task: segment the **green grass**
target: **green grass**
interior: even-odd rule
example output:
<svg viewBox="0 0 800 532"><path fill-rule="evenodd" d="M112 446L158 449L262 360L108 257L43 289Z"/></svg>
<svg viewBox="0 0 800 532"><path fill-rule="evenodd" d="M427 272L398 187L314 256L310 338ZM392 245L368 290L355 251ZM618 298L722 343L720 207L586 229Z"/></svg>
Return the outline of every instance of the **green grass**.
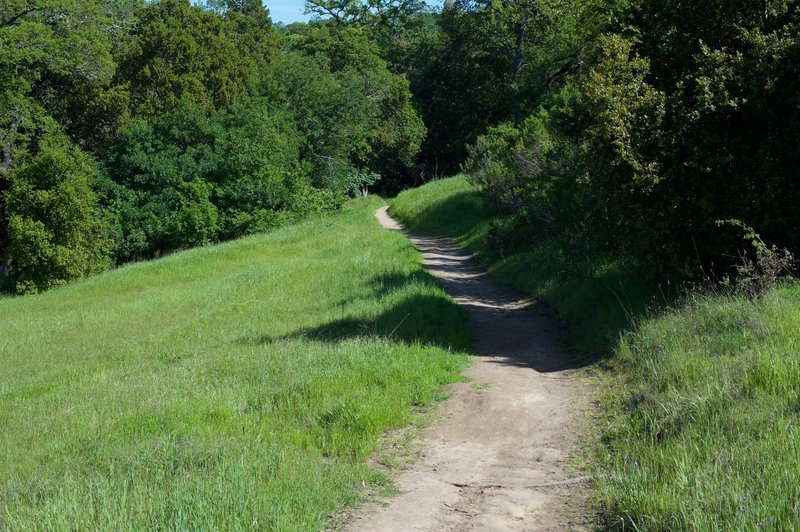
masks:
<svg viewBox="0 0 800 532"><path fill-rule="evenodd" d="M620 373L609 377L603 406L606 416L598 467L597 498L607 525L622 525L647 530L728 530L766 527L773 530L800 530L800 286L777 288L756 301L725 294L691 297L682 305L660 317L643 321L636 332L626 335L616 350Z"/></svg>
<svg viewBox="0 0 800 532"><path fill-rule="evenodd" d="M443 233L474 251L497 279L545 299L574 324L578 343L605 345L611 356L600 378L600 407L594 432L599 435L587 456L594 471L594 497L599 513L599 529L642 530L742 530L747 529L800 530L800 285L777 287L761 298L751 299L725 292L709 294L688 293L676 304L674 294L654 298L653 288L636 280L620 264L594 257L585 277L564 276L564 254L556 242L544 243L524 253L502 258L492 249L491 223L496 214L463 176L436 182L402 194L392 203L392 212L412 230Z"/></svg>
<svg viewBox="0 0 800 532"><path fill-rule="evenodd" d="M36 296L0 300L0 529L250 529L317 530L344 505L357 504L361 485L386 485L385 476L363 465L384 431L408 423L413 405L426 405L439 398L441 385L458 379L470 344L465 315L422 268L417 252L401 235L380 229L372 217L378 199L353 202L343 213L217 246L175 254L158 261L132 265Z"/></svg>
<svg viewBox="0 0 800 532"><path fill-rule="evenodd" d="M608 352L622 331L631 326L633 319L644 314L656 301L674 297L669 291L641 281L638 277L618 263L603 257L590 257L582 269L584 273L580 275L569 275L565 250L555 241L544 241L526 251L510 255L501 255L492 244L491 232L493 223L501 214L464 175L432 182L421 187L403 192L392 202L390 212L411 231L435 233L451 237L460 245L470 250L497 281L528 293L552 305L571 325L571 338L578 348L596 355Z"/></svg>

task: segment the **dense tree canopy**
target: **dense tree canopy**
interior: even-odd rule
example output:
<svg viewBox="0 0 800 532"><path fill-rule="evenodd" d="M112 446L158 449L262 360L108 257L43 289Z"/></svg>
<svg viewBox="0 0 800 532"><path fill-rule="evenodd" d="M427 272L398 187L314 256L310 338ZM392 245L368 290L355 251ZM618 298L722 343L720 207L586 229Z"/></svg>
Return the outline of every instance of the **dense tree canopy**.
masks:
<svg viewBox="0 0 800 532"><path fill-rule="evenodd" d="M292 28L274 28L265 7L259 0L210 0L203 5L185 0L139 1L9 0L0 7L0 262L3 284L26 292L38 290L98 271L109 263L148 258L173 250L265 230L306 214L335 209L348 197L382 181L397 186L409 175L426 129L413 106L407 78L391 70L373 36L398 24L417 8L412 5L370 6L354 25L325 20Z"/></svg>
<svg viewBox="0 0 800 532"><path fill-rule="evenodd" d="M796 229L800 220L791 207L799 201L797 179L800 108L798 104L800 7L797 2L659 2L647 0L608 2L588 0L572 5L575 32L560 32L562 44L576 43L572 66L559 84L545 88L554 97L542 101L542 110L530 110L544 117L543 128L515 130L513 136L494 129L476 143L470 163L476 175L503 203L534 213L547 206L545 218L535 214L528 230L534 232L538 222L560 220L564 239L595 234L593 245L638 264L651 275L696 275L703 271L722 270L738 252L740 237L717 221L736 218L759 230L768 240L796 250L800 244ZM554 210L549 198L541 198L542 183L568 192L571 202L563 208ZM485 145L505 146L488 153ZM563 164L563 150L567 150L569 164ZM540 86L521 90L540 91Z"/></svg>
<svg viewBox="0 0 800 532"><path fill-rule="evenodd" d="M797 250L800 144L800 8L797 1L513 0L447 0L438 12L416 0L309 0L310 24L274 25L260 0L108 0L7 0L0 5L0 276L5 287L31 292L87 275L115 262L141 259L271 228L304 215L337 208L349 196L375 189L387 193L465 168L511 217L499 239L518 246L543 238L563 239L576 256L599 251L638 265L650 275L692 275L700 268L723 268L741 239L717 220L738 219L762 232L767 239Z"/></svg>

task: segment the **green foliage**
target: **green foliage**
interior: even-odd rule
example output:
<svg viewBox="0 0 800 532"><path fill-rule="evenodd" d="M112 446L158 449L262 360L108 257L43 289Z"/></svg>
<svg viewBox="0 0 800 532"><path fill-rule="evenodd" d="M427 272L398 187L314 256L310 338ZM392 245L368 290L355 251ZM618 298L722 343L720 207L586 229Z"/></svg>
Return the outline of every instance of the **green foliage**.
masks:
<svg viewBox="0 0 800 532"><path fill-rule="evenodd" d="M422 148L422 159L429 172L441 175L455 172L467 156L466 147L490 127L506 122L518 124L552 92L557 91L575 68L578 47L575 34L575 10L562 3L545 0L521 0L508 2L446 2L436 21L436 32L413 42L416 58L408 68L412 89L429 132Z"/></svg>
<svg viewBox="0 0 800 532"><path fill-rule="evenodd" d="M460 4L447 2L437 21L438 31L434 39L421 43L418 62L412 73L412 87L428 131L422 150L423 162L435 174L455 172L465 155L466 144L474 139L476 135L490 126L509 119L511 115L510 85L512 77L511 61L503 42L504 36L484 13L469 11Z"/></svg>
<svg viewBox="0 0 800 532"><path fill-rule="evenodd" d="M132 121L120 130L118 142L110 149L104 162L103 202L116 227L116 255L119 261L147 257L182 246L181 238L185 237L195 244L216 240L217 216L215 207L210 204L210 188L203 180L205 173L219 165L213 149L213 138L221 133L203 109L196 107L186 107L174 113L161 116L151 124L141 120Z"/></svg>
<svg viewBox="0 0 800 532"><path fill-rule="evenodd" d="M225 111L209 114L202 107L186 105L171 113L161 115L149 123L141 120L131 122L120 130L120 139L108 153L105 163L104 201L117 226L117 256L121 261L152 256L171 250L217 241L221 237L230 238L279 225L295 216L337 206L335 200L319 206L320 197L313 206L305 204L314 194L298 163L299 139L290 115L262 99L254 98L237 103Z"/></svg>
<svg viewBox="0 0 800 532"><path fill-rule="evenodd" d="M96 175L93 161L56 132L39 138L39 153L9 172L10 187L5 195L8 243L5 260L10 260L10 274L19 293L35 292L101 271L109 265L107 254L110 244L98 219L96 198L89 183Z"/></svg>
<svg viewBox="0 0 800 532"><path fill-rule="evenodd" d="M330 18L337 23L345 23L365 25L384 30L391 27L402 26L417 13L423 9L424 3L419 0L369 0L365 2L360 0L307 0L305 12L313 15L317 18Z"/></svg>
<svg viewBox="0 0 800 532"><path fill-rule="evenodd" d="M587 77L582 88L586 103L590 107L594 122L588 133L590 141L611 149L603 160L594 159L592 163L599 168L612 163L619 167L611 177L619 179L620 183L609 183L607 187L622 188L622 192L650 191L660 180L658 163L647 158L657 140L664 115L664 95L644 81L650 72L649 61L634 54L632 42L620 36L614 35L602 39L598 45L600 50L597 63ZM603 177L603 172L592 167L593 173Z"/></svg>
<svg viewBox="0 0 800 532"><path fill-rule="evenodd" d="M387 477L364 464L385 430L402 428L412 418L413 408L428 405L442 397L439 386L456 380L469 358L460 351L470 345L466 315L422 268L417 251L400 235L385 231L373 220L378 199L351 203L340 213L221 245L177 253L158 261L127 266L35 297L0 299L0 449L0 529L65 528L139 529L144 528L206 529L320 530L344 506L357 504L363 484L373 492L386 490Z"/></svg>
<svg viewBox="0 0 800 532"><path fill-rule="evenodd" d="M315 183L347 190L349 173L367 169L381 175L384 180L398 179L408 170L425 134L425 127L412 105L408 82L403 77L390 73L388 66L362 29L346 26L319 24L303 28L289 38L295 53L286 54L277 69L291 105L297 117L298 128L304 137L303 157L312 164Z"/></svg>
<svg viewBox="0 0 800 532"><path fill-rule="evenodd" d="M761 296L781 283L793 280L792 273L797 264L793 254L785 248L780 250L775 246L769 246L764 242L759 234L739 220L726 220L717 222L719 226L728 225L738 228L742 233L744 240L748 241L752 247L753 257L743 253L740 262L736 267L736 275L733 281L727 275L723 280L723 285L729 286L733 284L738 294L748 297L756 297Z"/></svg>
<svg viewBox="0 0 800 532"><path fill-rule="evenodd" d="M796 55L800 10L785 3L770 4L766 9L747 3L624 1L610 3L587 0L565 7L568 22L552 26L545 33L560 41L563 51L579 49L566 64L566 81L556 86L522 82L521 94L546 92L527 119L489 129L472 144L466 169L505 207L520 212L511 233L553 234L572 243L579 256L595 246L633 266L651 278L695 277L712 272L724 276L741 244L734 232L715 225L717 219L738 218L757 228L769 240L794 250L798 246L796 210L786 208L799 200L792 176L797 159L796 85L800 68ZM535 6L517 3L497 15L510 24ZM539 53L540 67L554 71L559 63L555 55Z"/></svg>
<svg viewBox="0 0 800 532"><path fill-rule="evenodd" d="M268 10L260 0L207 0L206 8L222 14L228 23L232 34L232 38L236 40L238 50L246 50L248 55L254 62L263 81L267 81L266 78L269 74L269 64L279 52L280 42L278 35L273 29Z"/></svg>
<svg viewBox="0 0 800 532"><path fill-rule="evenodd" d="M58 112L73 92L95 91L112 77L114 66L112 60L109 40L101 30L102 19L97 3L91 0L77 3L64 0L8 0L0 7L0 122L2 136L0 178L29 150L29 143L43 124L48 121L48 113L55 113L62 119L66 115Z"/></svg>
<svg viewBox="0 0 800 532"><path fill-rule="evenodd" d="M785 207L797 202L793 174L797 159L798 107L794 105L799 68L796 52L800 10L786 3L769 3L766 7L740 2L672 2L668 4L643 0L607 29L616 33L593 43L594 64L583 84L589 118L589 151L587 159L592 191L608 205L609 223L617 228L610 235L627 258L683 274L697 274L698 268L722 270L729 261L724 256L737 256L738 237L714 224L717 219L738 218L757 228L769 240L796 248L796 216Z"/></svg>
<svg viewBox="0 0 800 532"><path fill-rule="evenodd" d="M364 19L352 24L315 23L279 36L261 2L254 0L212 0L201 6L186 0L87 2L60 0L9 1L0 6L0 163L0 255L8 256L11 243L6 196L14 167L39 155L42 133L56 122L76 146L103 161L100 181L87 174L89 186L100 186L102 209L92 216L110 224L116 261L126 261L156 256L169 251L268 230L311 213L328 212L339 207L348 195L360 194L377 183L399 186L408 176L426 130L412 104L407 79L391 72L373 38L380 32L384 41L420 7L415 4L377 4L366 7ZM14 224L15 235L24 230L34 241L43 238L35 226ZM6 260L1 267L4 278L10 270Z"/></svg>
<svg viewBox="0 0 800 532"><path fill-rule="evenodd" d="M232 28L223 18L192 4L187 0L163 0L148 4L141 14L132 38L123 51L117 76L120 81L129 84L132 108L135 115L147 118L175 109L184 102L199 105L208 110L225 108L246 93L246 85L255 74L255 66L250 56L238 48L236 40L231 34Z"/></svg>
<svg viewBox="0 0 800 532"><path fill-rule="evenodd" d="M368 195L369 187L375 185L380 181L381 177L379 174L368 171L352 171L349 176L349 183L350 193L355 196L359 195L366 196Z"/></svg>
<svg viewBox="0 0 800 532"><path fill-rule="evenodd" d="M469 157L464 167L474 182L486 193L496 201L506 216L496 221L492 231L494 245L500 253L516 253L536 245L557 239L559 247L565 249L564 265L570 273L580 274L588 257L602 251L601 229L604 225L598 214L596 199L586 192L586 178L580 163L585 149L572 135L573 125L567 121L580 104L580 96L575 85L567 85L558 93L550 96L538 112L531 115L516 128L506 125L490 129L485 135L479 136L475 144L468 147Z"/></svg>

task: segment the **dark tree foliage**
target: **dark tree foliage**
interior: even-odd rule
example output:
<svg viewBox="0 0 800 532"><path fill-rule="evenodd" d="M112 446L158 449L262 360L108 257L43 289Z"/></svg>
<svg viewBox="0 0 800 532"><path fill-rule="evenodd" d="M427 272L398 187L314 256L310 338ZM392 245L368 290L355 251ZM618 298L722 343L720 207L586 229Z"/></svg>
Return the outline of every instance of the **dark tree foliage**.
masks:
<svg viewBox="0 0 800 532"><path fill-rule="evenodd" d="M700 269L724 269L741 241L728 219L756 229L766 240L798 251L800 149L800 8L796 0L612 0L448 0L438 12L415 0L310 0L311 24L274 25L260 0L6 0L0 4L0 283L25 292L42 289L98 271L112 260L129 261L269 229L308 214L337 208L347 197L377 190L388 194L430 178L466 169L511 216L501 224L505 245L519 249L539 239L560 239L579 272L582 258L598 251L639 266L645 274L691 276Z"/></svg>
<svg viewBox="0 0 800 532"><path fill-rule="evenodd" d="M797 216L794 206L800 200L797 178L800 132L800 107L798 103L800 10L796 2L665 2L641 1L630 11L627 26L637 29L632 37L621 31L597 42L597 60L584 85L589 112L594 115L588 134L593 156L589 168L600 192L614 207L609 211L622 249L632 257L683 272L726 262L724 256L734 254L738 236L720 229L716 220L737 218L756 228L769 240L798 249Z"/></svg>
<svg viewBox="0 0 800 532"><path fill-rule="evenodd" d="M118 81L129 84L132 112L137 116L148 118L176 109L181 103L187 102L200 105L209 110L223 109L245 95L247 84L255 74L254 58L241 48L233 36L234 29L224 18L198 6L190 5L189 0L163 0L148 5L142 12L130 40L121 56L117 75Z"/></svg>
<svg viewBox="0 0 800 532"><path fill-rule="evenodd" d="M614 3L587 0L573 4L574 31L555 32L579 45L572 54L574 66L566 68L570 98L544 98L541 110L534 113L543 127L530 128L528 121L511 130L493 129L473 145L468 168L503 205L530 213L529 232L537 232L541 224L560 227L558 234L637 264L648 276L695 276L702 272L723 271L737 254L741 239L729 226L720 226L719 219L738 219L758 230L767 240L797 250L800 243L796 230L800 219L794 206L800 201L797 173L800 154L800 100L798 94L800 75L800 9L797 2L689 1L620 0ZM570 203L561 207L553 199L558 190L568 191ZM522 84L521 92L535 90Z"/></svg>
<svg viewBox="0 0 800 532"><path fill-rule="evenodd" d="M466 145L490 126L509 119L511 115L511 63L497 35L486 22L482 12L468 11L461 4L447 2L438 20L438 34L422 58L418 71L412 81L412 88L429 132L422 146L422 163L431 175L445 175L457 171L466 154Z"/></svg>
<svg viewBox="0 0 800 532"><path fill-rule="evenodd" d="M470 1L447 1L437 20L437 33L418 46L414 65L409 72L415 99L420 108L429 133L423 144L421 157L423 166L430 175L447 174L457 171L467 155L466 147L490 127L506 121L519 123L551 92L558 88L575 67L576 44L572 35L573 17L569 11L546 2L527 0L498 2Z"/></svg>

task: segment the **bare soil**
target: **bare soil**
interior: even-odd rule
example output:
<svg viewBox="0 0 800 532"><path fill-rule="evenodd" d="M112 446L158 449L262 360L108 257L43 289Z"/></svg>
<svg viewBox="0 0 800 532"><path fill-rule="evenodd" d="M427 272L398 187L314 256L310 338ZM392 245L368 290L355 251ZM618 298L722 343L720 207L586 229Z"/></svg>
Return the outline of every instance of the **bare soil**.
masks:
<svg viewBox="0 0 800 532"><path fill-rule="evenodd" d="M585 502L590 485L589 479L571 470L568 464L578 445L589 404L589 387L576 370L581 362L561 343L562 325L549 308L493 282L468 253L448 239L436 236L407 234L422 255L425 265L454 299L468 311L475 340L475 361L465 373L473 381L449 386L449 399L441 405L440 418L421 433L419 460L395 477L401 494L385 502L367 504L348 523L348 530L378 531L447 530L583 530L591 528ZM376 212L377 220L389 230L403 230L383 207Z"/></svg>

